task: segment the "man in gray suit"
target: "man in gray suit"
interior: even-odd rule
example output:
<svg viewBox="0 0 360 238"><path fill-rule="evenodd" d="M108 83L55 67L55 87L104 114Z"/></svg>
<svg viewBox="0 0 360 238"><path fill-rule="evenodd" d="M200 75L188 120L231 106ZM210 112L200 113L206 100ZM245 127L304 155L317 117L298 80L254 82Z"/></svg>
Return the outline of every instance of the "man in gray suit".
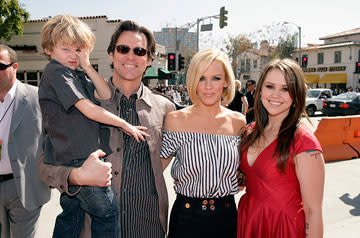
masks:
<svg viewBox="0 0 360 238"><path fill-rule="evenodd" d="M36 231L37 223L42 205L50 199L50 191L47 185L40 181L37 174L37 160L41 152L42 140L42 120L38 100L38 95L36 87L24 84L16 79L16 72L18 67L17 58L15 51L5 45L0 44L0 140L2 141L0 163L0 222L1 238L27 238L34 237Z"/></svg>

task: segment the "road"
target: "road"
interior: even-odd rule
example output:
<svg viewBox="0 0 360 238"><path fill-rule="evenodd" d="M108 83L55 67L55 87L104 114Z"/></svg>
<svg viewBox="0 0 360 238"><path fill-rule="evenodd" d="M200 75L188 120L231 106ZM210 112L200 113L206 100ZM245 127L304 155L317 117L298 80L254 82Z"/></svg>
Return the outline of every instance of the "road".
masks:
<svg viewBox="0 0 360 238"><path fill-rule="evenodd" d="M358 238L360 235L360 184L360 158L351 160L328 163L326 163L325 191L323 208L324 214L324 238L337 238L341 237L352 238ZM41 213L38 238L46 238L51 237L52 231L55 221L56 216L61 210L59 203L59 193L53 189L51 201L45 205ZM169 206L171 207L175 199L175 194L172 188L172 180L170 176L170 169L168 168L164 173L165 179L167 184L169 195ZM310 119L316 128L321 115L317 115L319 116ZM243 193L242 191L240 194L236 195L237 202Z"/></svg>

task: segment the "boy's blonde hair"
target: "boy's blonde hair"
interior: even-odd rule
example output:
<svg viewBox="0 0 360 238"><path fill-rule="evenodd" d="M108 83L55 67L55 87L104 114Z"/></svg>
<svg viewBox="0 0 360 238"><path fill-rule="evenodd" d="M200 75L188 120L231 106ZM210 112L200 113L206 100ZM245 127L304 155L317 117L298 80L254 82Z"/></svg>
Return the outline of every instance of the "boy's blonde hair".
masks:
<svg viewBox="0 0 360 238"><path fill-rule="evenodd" d="M222 101L226 104L230 103L233 100L235 92L235 79L233 71L230 63L228 58L225 53L219 50L215 49L206 49L202 50L195 54L190 63L189 68L187 74L186 81L191 101L195 104L198 102L198 98L196 90L200 79L208 68L212 62L217 61L222 63L224 69L225 75L225 80L227 83L227 87L223 89L222 97Z"/></svg>
<svg viewBox="0 0 360 238"><path fill-rule="evenodd" d="M42 37L42 48L47 50L52 51L54 47L57 43L63 43L76 46L80 49L84 48L88 48L90 53L92 51L95 43L95 37L93 33L88 25L77 18L66 14L62 15L58 15L54 17L49 19L47 23L43 26L41 35Z"/></svg>

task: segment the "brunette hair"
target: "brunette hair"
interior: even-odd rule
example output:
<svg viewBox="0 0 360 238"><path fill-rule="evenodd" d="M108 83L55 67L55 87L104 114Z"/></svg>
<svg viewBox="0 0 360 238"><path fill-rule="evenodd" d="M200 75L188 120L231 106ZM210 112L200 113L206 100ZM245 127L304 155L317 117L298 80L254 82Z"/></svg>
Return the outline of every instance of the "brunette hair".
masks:
<svg viewBox="0 0 360 238"><path fill-rule="evenodd" d="M120 24L116 30L113 34L111 38L111 40L107 49L108 54L113 53L114 53L116 45L117 42L120 36L123 32L128 31L144 34L146 38L147 42L147 52L148 56L152 59L156 58L155 57L156 44L155 39L151 31L147 28L139 25L133 21L128 20L120 23Z"/></svg>
<svg viewBox="0 0 360 238"><path fill-rule="evenodd" d="M285 172L285 166L290 157L290 147L294 147L295 137L302 116L306 116L308 120L305 110L305 101L307 88L305 83L303 70L301 68L296 62L290 59L275 59L268 63L262 72L259 80L257 89L255 92L255 102L254 106L255 124L253 130L243 138L239 146L241 155L253 144L257 141L264 132L264 129L268 123L268 114L261 101L261 91L266 77L269 72L276 69L281 71L285 78L289 94L293 102L288 114L282 122L277 138L277 144L273 156L277 156L277 167L283 172Z"/></svg>

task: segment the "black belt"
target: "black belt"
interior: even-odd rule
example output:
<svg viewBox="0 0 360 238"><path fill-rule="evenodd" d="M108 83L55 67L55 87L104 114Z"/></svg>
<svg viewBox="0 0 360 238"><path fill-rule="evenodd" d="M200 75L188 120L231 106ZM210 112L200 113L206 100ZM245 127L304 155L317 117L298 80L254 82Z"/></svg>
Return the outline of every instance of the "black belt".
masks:
<svg viewBox="0 0 360 238"><path fill-rule="evenodd" d="M215 198L193 198L184 196L180 194L177 194L177 200L186 208L191 208L189 207L196 208L200 208L204 211L208 209L211 211L215 210L217 208L229 208L231 205L231 203L234 203L234 197L235 196L231 195L225 197Z"/></svg>
<svg viewBox="0 0 360 238"><path fill-rule="evenodd" d="M3 174L5 175L0 175L0 182L3 182L14 178L13 174Z"/></svg>

